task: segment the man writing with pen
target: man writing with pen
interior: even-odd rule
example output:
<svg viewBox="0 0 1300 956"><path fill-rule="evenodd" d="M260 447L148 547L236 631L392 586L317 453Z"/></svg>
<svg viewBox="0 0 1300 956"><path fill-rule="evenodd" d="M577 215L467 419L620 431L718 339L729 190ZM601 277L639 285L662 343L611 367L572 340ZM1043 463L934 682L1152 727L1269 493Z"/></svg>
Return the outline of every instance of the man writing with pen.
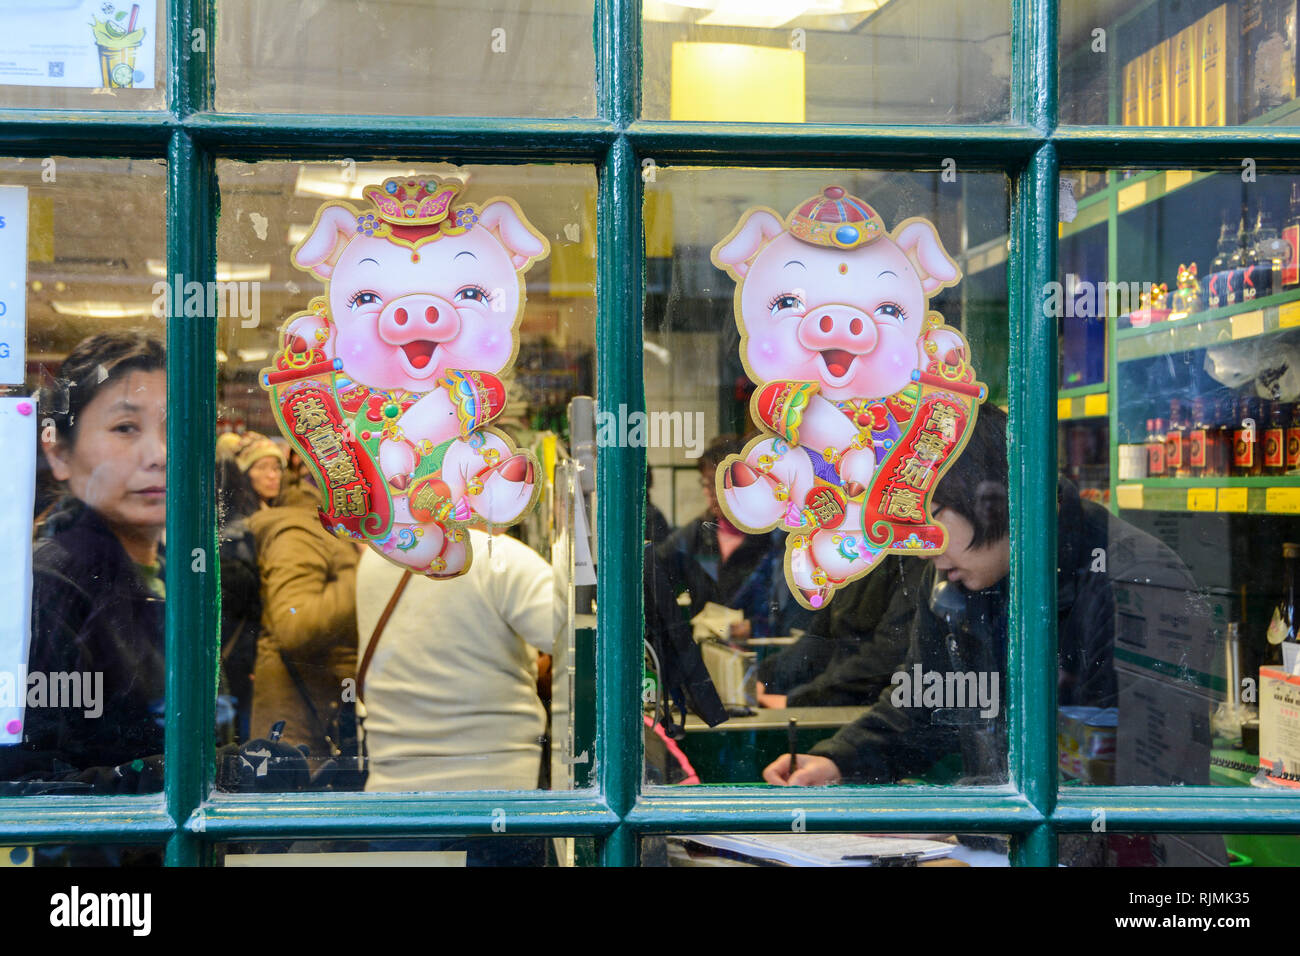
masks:
<svg viewBox="0 0 1300 956"><path fill-rule="evenodd" d="M925 772L945 757L960 755L960 784L996 784L1008 780L1005 710L1008 586L1010 566L1005 414L990 404L982 408L969 444L934 490L934 517L949 531L948 549L929 560L908 628L906 657L876 703L860 718L806 753L782 756L763 769L763 780L776 785L815 786L842 782L885 783ZM1073 486L1062 479L1058 489L1058 705L1110 707L1117 703L1113 648L1116 625L1116 590L1131 586L1161 589L1187 611L1190 631L1207 635L1208 624L1191 575L1172 550L1091 502L1082 501ZM957 685L948 675L966 676L966 686L995 691L992 699L949 700L944 692L926 693L910 684L933 672L947 689ZM1116 781L1174 783L1180 781Z"/></svg>

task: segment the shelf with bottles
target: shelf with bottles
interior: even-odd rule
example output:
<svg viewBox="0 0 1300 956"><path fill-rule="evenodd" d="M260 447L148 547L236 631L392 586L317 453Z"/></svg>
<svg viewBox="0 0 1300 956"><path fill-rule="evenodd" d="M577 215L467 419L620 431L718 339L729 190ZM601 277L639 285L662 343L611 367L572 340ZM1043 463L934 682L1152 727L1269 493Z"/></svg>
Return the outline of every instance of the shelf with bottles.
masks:
<svg viewBox="0 0 1300 956"><path fill-rule="evenodd" d="M1116 361L1124 362L1211 347L1277 333L1293 328L1300 328L1300 289L1293 289L1253 300L1219 308L1189 313L1178 319L1158 321L1139 328L1118 328L1114 330Z"/></svg>
<svg viewBox="0 0 1300 956"><path fill-rule="evenodd" d="M1119 510L1146 510L1176 512L1216 512L1222 514L1300 515L1300 476L1285 476L1280 478L1262 479L1146 479L1139 481L1123 481L1114 488L1113 500Z"/></svg>

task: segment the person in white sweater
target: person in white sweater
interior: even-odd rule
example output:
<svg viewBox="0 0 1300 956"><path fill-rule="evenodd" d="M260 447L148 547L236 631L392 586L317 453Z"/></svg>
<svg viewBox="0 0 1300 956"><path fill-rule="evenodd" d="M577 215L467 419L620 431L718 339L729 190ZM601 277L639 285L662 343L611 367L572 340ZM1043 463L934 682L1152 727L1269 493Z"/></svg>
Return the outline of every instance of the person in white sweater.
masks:
<svg viewBox="0 0 1300 956"><path fill-rule="evenodd" d="M473 564L465 575L448 580L433 580L417 574L410 578L376 646L363 689L369 762L368 791L531 789L537 788L546 718L536 687L538 651L551 653L555 632L552 567L522 542L503 534L490 537L472 529ZM357 570L359 659L402 575L402 570L367 548Z"/></svg>

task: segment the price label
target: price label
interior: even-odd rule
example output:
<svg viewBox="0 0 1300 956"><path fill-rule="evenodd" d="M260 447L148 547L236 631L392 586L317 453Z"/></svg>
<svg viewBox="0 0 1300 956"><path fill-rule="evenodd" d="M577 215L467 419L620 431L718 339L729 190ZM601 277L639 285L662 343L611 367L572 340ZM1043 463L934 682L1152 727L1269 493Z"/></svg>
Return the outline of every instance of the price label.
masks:
<svg viewBox="0 0 1300 956"><path fill-rule="evenodd" d="M1279 325L1280 328L1287 328L1300 326L1300 300L1281 305L1278 309Z"/></svg>
<svg viewBox="0 0 1300 956"><path fill-rule="evenodd" d="M1144 487L1138 483L1130 485L1121 485L1116 488L1116 501L1121 509L1139 510L1143 508L1144 496Z"/></svg>
<svg viewBox="0 0 1300 956"><path fill-rule="evenodd" d="M1107 415L1108 411L1108 396L1105 392L1086 396L1084 400L1084 415L1090 417L1098 417Z"/></svg>
<svg viewBox="0 0 1300 956"><path fill-rule="evenodd" d="M1217 497L1216 490L1212 488L1189 488L1187 492L1187 511L1215 511L1217 506Z"/></svg>
<svg viewBox="0 0 1300 956"><path fill-rule="evenodd" d="M1263 335L1264 328L1263 313L1260 309L1249 312L1241 313L1230 317L1231 333L1233 340Z"/></svg>
<svg viewBox="0 0 1300 956"><path fill-rule="evenodd" d="M1122 213L1147 201L1147 180L1142 180L1119 190L1117 197L1118 211Z"/></svg>
<svg viewBox="0 0 1300 956"><path fill-rule="evenodd" d="M1165 174L1165 192L1171 192L1192 182L1195 174L1190 170L1168 170Z"/></svg>
<svg viewBox="0 0 1300 956"><path fill-rule="evenodd" d="M1218 499L1217 506L1219 511L1245 513L1248 506L1248 488L1221 488L1218 492Z"/></svg>
<svg viewBox="0 0 1300 956"><path fill-rule="evenodd" d="M1267 488L1266 493L1266 510L1273 513L1300 514L1300 488Z"/></svg>
<svg viewBox="0 0 1300 956"><path fill-rule="evenodd" d="M1057 419L1063 421L1072 417L1072 400L1068 398L1060 398L1058 400Z"/></svg>

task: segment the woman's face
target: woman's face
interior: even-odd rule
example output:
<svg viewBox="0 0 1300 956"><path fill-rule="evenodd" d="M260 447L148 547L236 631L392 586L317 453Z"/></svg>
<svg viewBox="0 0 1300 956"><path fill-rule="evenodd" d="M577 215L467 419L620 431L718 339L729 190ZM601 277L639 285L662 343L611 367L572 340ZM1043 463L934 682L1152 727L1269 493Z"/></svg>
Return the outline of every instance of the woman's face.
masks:
<svg viewBox="0 0 1300 956"><path fill-rule="evenodd" d="M269 502L275 499L280 493L283 470L280 460L273 456L267 456L257 460L249 467L248 476L255 491L263 501Z"/></svg>
<svg viewBox="0 0 1300 956"><path fill-rule="evenodd" d="M95 509L111 527L141 534L160 534L165 523L166 483L166 372L160 371L132 371L102 387L77 418L73 442L58 441L45 445L45 452L55 478L66 483L73 496Z"/></svg>
<svg viewBox="0 0 1300 956"><path fill-rule="evenodd" d="M973 592L992 587L1009 574L1009 537L1004 537L979 548L972 547L974 528L968 520L954 510L940 508L934 512L934 519L945 527L949 535L948 547L943 553L931 559L940 575L954 582L959 582L968 590Z"/></svg>

